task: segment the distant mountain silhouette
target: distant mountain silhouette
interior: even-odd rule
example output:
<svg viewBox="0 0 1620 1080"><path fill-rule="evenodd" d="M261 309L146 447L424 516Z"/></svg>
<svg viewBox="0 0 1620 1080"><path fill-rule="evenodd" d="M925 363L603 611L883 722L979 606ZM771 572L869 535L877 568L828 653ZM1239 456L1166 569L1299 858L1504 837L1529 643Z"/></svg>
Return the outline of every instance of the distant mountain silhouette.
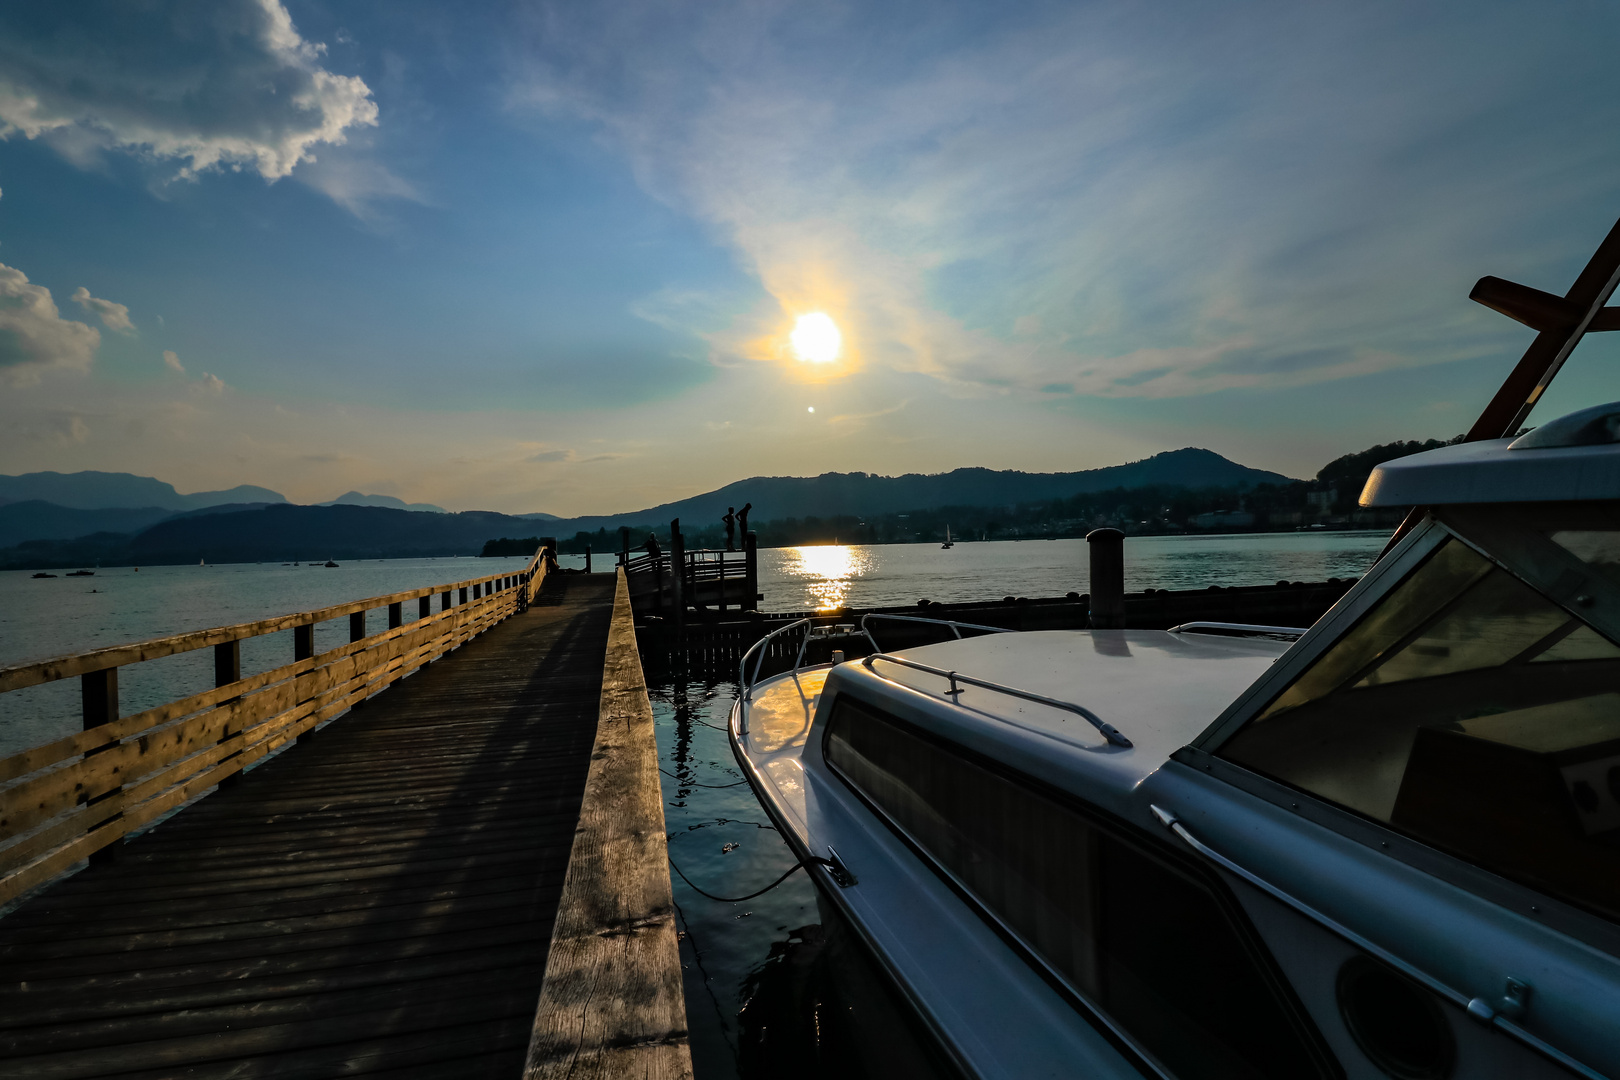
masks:
<svg viewBox="0 0 1620 1080"><path fill-rule="evenodd" d="M8 547L37 539L71 539L97 532L133 533L172 516L174 512L160 507L92 509L70 508L39 500L26 500L0 505L0 547Z"/></svg>
<svg viewBox="0 0 1620 1080"><path fill-rule="evenodd" d="M443 508L433 504L421 503L407 503L396 497L385 495L373 495L363 494L357 491L350 491L335 499L319 504L324 506L347 505L373 506L413 511L437 513L443 514L448 512Z"/></svg>
<svg viewBox="0 0 1620 1080"><path fill-rule="evenodd" d="M356 505L310 506L283 504L254 509L171 518L136 535L128 541L128 558L137 564L189 563L204 559L210 562L236 562L443 556L476 554L488 539L532 528L532 522L492 512L432 513Z"/></svg>
<svg viewBox="0 0 1620 1080"><path fill-rule="evenodd" d="M179 494L172 485L152 478L125 473L83 471L75 473L38 472L12 476L0 475L0 505L38 499L64 508L85 510L104 509L159 508L173 512L193 510L222 504L283 503L287 501L281 494L262 487L243 485L223 491L200 492L187 495Z"/></svg>
<svg viewBox="0 0 1620 1080"><path fill-rule="evenodd" d="M1002 506L1064 498L1106 490L1164 486L1248 490L1263 484L1286 484L1295 482L1282 474L1245 467L1209 450L1189 448L1159 454L1137 462L1078 472L1050 473L964 468L941 474L907 474L891 478L864 473L828 473L813 477L756 477L732 483L712 492L634 512L556 520L554 528L561 534L647 523L662 523L677 517L696 523L717 520L730 508L753 502L755 520L846 514L862 515L953 506Z"/></svg>
<svg viewBox="0 0 1620 1080"><path fill-rule="evenodd" d="M508 515L483 511L427 512L390 505L356 505L354 501L399 503L396 498L348 493L336 505L304 506L286 503L280 495L253 486L183 497L160 481L123 474L89 473L0 477L0 495L49 488L56 497L88 502L148 496L141 509L85 509L31 499L0 507L0 547L19 547L6 559L16 566L92 558L146 565L170 563L279 561L463 555L476 554L489 539L545 533L562 539L620 525L659 526L678 516L692 529L715 525L728 507L752 502L754 523L795 518L890 514L950 507L1000 508L1047 502L1100 492L1146 488L1250 490L1262 484L1295 484L1287 476L1241 466L1210 451L1188 448L1119 466L1069 473L1034 473L967 468L940 474L885 477L861 473L830 473L815 477L755 477L698 496L631 513L564 519L542 514ZM169 507L206 498L236 499L234 503L202 507ZM83 537L85 544L51 543Z"/></svg>

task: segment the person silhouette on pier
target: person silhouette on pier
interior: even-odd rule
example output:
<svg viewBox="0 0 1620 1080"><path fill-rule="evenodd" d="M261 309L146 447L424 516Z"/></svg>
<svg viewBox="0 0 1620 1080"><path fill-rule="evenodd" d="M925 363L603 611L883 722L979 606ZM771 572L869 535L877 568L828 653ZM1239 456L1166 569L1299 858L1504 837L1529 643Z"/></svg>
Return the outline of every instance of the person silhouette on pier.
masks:
<svg viewBox="0 0 1620 1080"><path fill-rule="evenodd" d="M734 507L728 507L728 511L722 518L726 534L726 551L735 551L735 537L737 520Z"/></svg>
<svg viewBox="0 0 1620 1080"><path fill-rule="evenodd" d="M751 509L751 502L745 504L737 513L738 533L746 539L748 532L748 516Z"/></svg>

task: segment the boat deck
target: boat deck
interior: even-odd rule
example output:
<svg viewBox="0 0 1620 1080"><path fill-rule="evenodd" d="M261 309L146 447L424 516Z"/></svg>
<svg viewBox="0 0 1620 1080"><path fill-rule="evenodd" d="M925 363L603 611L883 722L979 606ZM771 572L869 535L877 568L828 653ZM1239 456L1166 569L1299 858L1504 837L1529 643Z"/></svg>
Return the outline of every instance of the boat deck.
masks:
<svg viewBox="0 0 1620 1080"><path fill-rule="evenodd" d="M596 732L615 578L600 575L554 575L531 606L302 743L125 845L114 860L89 867L37 895L0 921L0 1077L36 1080L76 1077L516 1077L522 1075Z"/></svg>

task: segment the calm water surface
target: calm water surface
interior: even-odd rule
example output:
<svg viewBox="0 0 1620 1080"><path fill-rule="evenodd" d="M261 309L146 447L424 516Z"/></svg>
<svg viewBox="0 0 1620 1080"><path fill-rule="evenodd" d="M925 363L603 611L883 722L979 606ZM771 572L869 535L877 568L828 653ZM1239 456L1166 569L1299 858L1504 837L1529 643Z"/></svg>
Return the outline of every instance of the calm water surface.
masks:
<svg viewBox="0 0 1620 1080"><path fill-rule="evenodd" d="M738 903L714 901L696 890L736 897L763 887L794 861L736 769L724 730L735 686L650 674L671 860L693 884L672 873L694 1060L700 1078L877 1074L871 1044L861 1043L860 1018L882 1014L882 1003L850 1004L837 988L877 984L818 910L814 888L801 871L758 898ZM27 572L0 573L0 665L312 608L519 568L526 560L426 559L349 562L338 568L243 565L106 569L91 578L32 579ZM777 611L912 604L919 598L948 602L1088 591L1084 540L961 543L947 551L931 545L835 546L761 550L762 610ZM1387 539L1381 532L1209 537L1130 538L1126 543L1126 589L1182 589L1360 576ZM77 729L78 680L0 695L0 755ZM125 714L212 685L212 656L204 650L124 669L119 676ZM293 658L290 632L243 642L244 673L268 669ZM346 642L348 627L340 619L317 629L317 650ZM372 611L372 629L383 629L385 615ZM894 1042L892 1017L879 1041ZM564 556L563 566L581 565L582 558Z"/></svg>

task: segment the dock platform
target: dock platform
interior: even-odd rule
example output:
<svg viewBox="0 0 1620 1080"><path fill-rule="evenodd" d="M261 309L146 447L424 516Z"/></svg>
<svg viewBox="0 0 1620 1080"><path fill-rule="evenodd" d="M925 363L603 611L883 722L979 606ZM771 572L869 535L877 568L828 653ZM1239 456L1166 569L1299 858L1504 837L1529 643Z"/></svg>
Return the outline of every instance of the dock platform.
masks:
<svg viewBox="0 0 1620 1080"><path fill-rule="evenodd" d="M624 662L608 656L616 593L630 634L622 576L552 574L528 606L326 727L79 872L34 896L0 921L0 1077L40 1079L84 1077L523 1077L543 984L598 732L606 660L621 697ZM685 1058L683 1013L662 1041Z"/></svg>

